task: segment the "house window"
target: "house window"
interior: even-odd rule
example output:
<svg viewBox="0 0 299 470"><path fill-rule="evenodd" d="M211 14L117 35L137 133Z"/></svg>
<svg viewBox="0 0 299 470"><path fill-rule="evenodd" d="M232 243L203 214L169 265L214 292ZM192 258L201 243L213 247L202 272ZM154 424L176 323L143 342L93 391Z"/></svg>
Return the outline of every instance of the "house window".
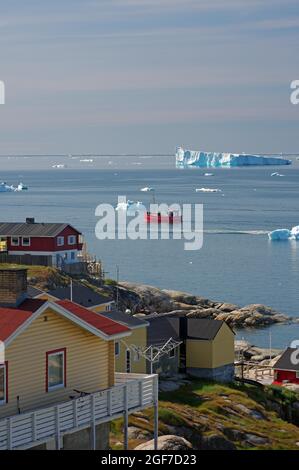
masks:
<svg viewBox="0 0 299 470"><path fill-rule="evenodd" d="M57 236L57 246L63 246L64 244L64 238L63 236L59 236L58 238Z"/></svg>
<svg viewBox="0 0 299 470"><path fill-rule="evenodd" d="M175 349L174 348L170 350L169 354L169 358L174 358L175 356Z"/></svg>
<svg viewBox="0 0 299 470"><path fill-rule="evenodd" d="M299 379L299 371L296 371L296 378Z"/></svg>
<svg viewBox="0 0 299 470"><path fill-rule="evenodd" d="M30 237L22 237L22 246L30 246Z"/></svg>
<svg viewBox="0 0 299 470"><path fill-rule="evenodd" d="M68 243L69 245L73 245L76 244L76 236L74 235L69 235L68 238Z"/></svg>
<svg viewBox="0 0 299 470"><path fill-rule="evenodd" d="M105 306L105 311L111 311L112 309L110 304L109 304Z"/></svg>
<svg viewBox="0 0 299 470"><path fill-rule="evenodd" d="M75 260L75 252L71 252L71 260Z"/></svg>
<svg viewBox="0 0 299 470"><path fill-rule="evenodd" d="M47 352L46 361L47 362L46 367L47 374L46 387L46 392L50 391L65 387L66 385L66 349L64 349Z"/></svg>
<svg viewBox="0 0 299 470"><path fill-rule="evenodd" d="M115 356L119 356L120 351L120 347L119 342L115 342Z"/></svg>
<svg viewBox="0 0 299 470"><path fill-rule="evenodd" d="M8 373L7 363L3 364L0 364L0 405L7 403L8 399L8 382L7 371Z"/></svg>
<svg viewBox="0 0 299 470"><path fill-rule="evenodd" d="M12 237L11 240L11 245L14 246L19 246L19 237Z"/></svg>

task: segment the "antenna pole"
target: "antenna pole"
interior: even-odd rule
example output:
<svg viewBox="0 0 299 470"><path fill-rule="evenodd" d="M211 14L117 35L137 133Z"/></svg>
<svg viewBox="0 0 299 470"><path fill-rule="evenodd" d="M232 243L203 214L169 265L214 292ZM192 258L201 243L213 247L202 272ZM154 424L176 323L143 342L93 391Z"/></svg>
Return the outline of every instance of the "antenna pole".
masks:
<svg viewBox="0 0 299 470"><path fill-rule="evenodd" d="M119 309L119 267L120 266L116 265L117 282L116 299L116 305L118 311Z"/></svg>

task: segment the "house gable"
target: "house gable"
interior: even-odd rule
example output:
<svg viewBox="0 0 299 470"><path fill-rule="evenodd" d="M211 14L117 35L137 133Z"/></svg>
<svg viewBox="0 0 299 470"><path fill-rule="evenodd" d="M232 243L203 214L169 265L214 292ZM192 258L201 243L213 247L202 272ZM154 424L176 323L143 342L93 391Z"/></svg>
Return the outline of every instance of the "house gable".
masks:
<svg viewBox="0 0 299 470"><path fill-rule="evenodd" d="M5 349L5 359L8 363L9 377L8 403L0 408L0 417L7 416L18 412L18 406L22 412L35 408L37 403L42 406L69 399L74 393L74 389L90 393L113 385L112 380L111 369L114 373L114 359L110 352L114 347L114 341L105 341L56 312L48 305L46 309L31 322ZM49 351L65 349L67 360L66 366L67 380L67 387L50 392L46 392L46 358Z"/></svg>

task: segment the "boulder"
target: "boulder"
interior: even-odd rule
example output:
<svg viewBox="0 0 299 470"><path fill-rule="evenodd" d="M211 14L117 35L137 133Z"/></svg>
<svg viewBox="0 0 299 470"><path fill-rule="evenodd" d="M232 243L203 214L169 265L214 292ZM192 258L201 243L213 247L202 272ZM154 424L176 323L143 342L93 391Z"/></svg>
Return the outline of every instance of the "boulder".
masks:
<svg viewBox="0 0 299 470"><path fill-rule="evenodd" d="M249 444L253 446L257 446L264 445L269 443L269 441L266 437L262 437L254 434L248 433L246 433L244 438Z"/></svg>
<svg viewBox="0 0 299 470"><path fill-rule="evenodd" d="M185 439L185 438L173 435L165 435L158 438L158 450L177 451L187 451L192 449L191 443ZM154 450L154 439L147 442L139 445L134 450Z"/></svg>
<svg viewBox="0 0 299 470"><path fill-rule="evenodd" d="M228 440L224 437L219 435L214 434L212 435L203 437L201 445L203 450L236 450L236 446L230 441Z"/></svg>

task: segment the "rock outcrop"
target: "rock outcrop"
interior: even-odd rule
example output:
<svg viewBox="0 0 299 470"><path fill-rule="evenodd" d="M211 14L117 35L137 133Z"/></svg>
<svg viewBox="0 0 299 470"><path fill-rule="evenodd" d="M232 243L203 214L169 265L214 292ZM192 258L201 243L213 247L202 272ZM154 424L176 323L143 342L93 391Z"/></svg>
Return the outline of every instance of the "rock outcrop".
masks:
<svg viewBox="0 0 299 470"><path fill-rule="evenodd" d="M185 438L173 435L165 435L158 438L158 450L177 451L187 451L192 449L191 443L185 439ZM154 450L154 439L147 442L139 445L134 450Z"/></svg>
<svg viewBox="0 0 299 470"><path fill-rule="evenodd" d="M193 295L183 292L171 290L163 290L147 285L137 284L129 282L121 282L119 285L119 295L120 307L124 310L128 308L135 314L141 314L145 315L153 313L160 313L171 312L177 315L184 315L194 318L209 318L226 321L232 327L238 328L249 327L261 327L271 325L277 323L284 323L292 320L291 318L277 311L270 307L260 304L251 304L243 307L239 307L235 304L219 302L208 299L204 297ZM109 288L116 292L116 286L110 286Z"/></svg>

